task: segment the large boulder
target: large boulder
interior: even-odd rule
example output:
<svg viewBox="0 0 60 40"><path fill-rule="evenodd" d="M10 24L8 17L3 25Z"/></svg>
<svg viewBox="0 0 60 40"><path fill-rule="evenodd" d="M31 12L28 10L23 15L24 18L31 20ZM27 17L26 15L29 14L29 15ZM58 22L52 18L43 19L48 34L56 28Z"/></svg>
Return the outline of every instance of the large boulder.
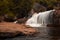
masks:
<svg viewBox="0 0 60 40"><path fill-rule="evenodd" d="M56 26L60 26L60 9L56 9L58 10L55 10L53 18L55 18L53 20L53 24Z"/></svg>
<svg viewBox="0 0 60 40"><path fill-rule="evenodd" d="M0 37L13 37L19 34L22 35L31 35L37 33L37 30L33 28L27 26L23 24L18 24L6 22L1 22L0 25Z"/></svg>
<svg viewBox="0 0 60 40"><path fill-rule="evenodd" d="M19 18L21 19L17 19L17 20L13 22L16 23L22 24L26 22L28 18Z"/></svg>
<svg viewBox="0 0 60 40"><path fill-rule="evenodd" d="M52 24L49 24L46 26L51 27L60 27L60 9L56 9L53 13L53 17L52 21L53 19Z"/></svg>

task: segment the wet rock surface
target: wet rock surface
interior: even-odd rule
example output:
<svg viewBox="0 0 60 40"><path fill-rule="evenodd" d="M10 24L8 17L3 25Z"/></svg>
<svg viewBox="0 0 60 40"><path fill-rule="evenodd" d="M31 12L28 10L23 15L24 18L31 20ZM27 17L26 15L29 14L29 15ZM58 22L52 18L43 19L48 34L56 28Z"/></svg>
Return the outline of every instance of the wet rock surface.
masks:
<svg viewBox="0 0 60 40"><path fill-rule="evenodd" d="M38 31L33 28L27 26L23 24L16 24L7 22L3 22L1 23L0 24L0 37L14 37L19 34L22 35L26 35L26 36L35 34L35 33Z"/></svg>
<svg viewBox="0 0 60 40"><path fill-rule="evenodd" d="M38 35L32 36L34 35L30 36L21 36L17 35L19 36L12 38L4 38L6 39L0 38L2 40L60 40L60 28L48 27L40 27L35 29L38 29L40 33L36 34Z"/></svg>
<svg viewBox="0 0 60 40"><path fill-rule="evenodd" d="M55 9L53 16L53 22L55 26L60 26L60 9L56 10Z"/></svg>

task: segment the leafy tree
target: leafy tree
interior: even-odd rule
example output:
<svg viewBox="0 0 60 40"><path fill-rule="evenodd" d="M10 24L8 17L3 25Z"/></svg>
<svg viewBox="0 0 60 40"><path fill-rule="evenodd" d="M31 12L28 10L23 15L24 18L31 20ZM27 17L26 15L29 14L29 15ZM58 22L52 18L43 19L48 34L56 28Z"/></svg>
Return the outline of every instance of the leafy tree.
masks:
<svg viewBox="0 0 60 40"><path fill-rule="evenodd" d="M37 2L46 7L47 11L48 10L55 8L59 8L60 6L60 0L0 0L0 15L7 14L8 14L8 15L13 17L17 15L21 17L18 18L22 18L26 16L27 16L28 12L30 11L33 6L35 2Z"/></svg>
<svg viewBox="0 0 60 40"><path fill-rule="evenodd" d="M0 14L8 14L10 17L12 14L13 16L19 15L21 18L22 16L27 16L27 14L30 10L33 4L35 1L34 0L0 0ZM14 14L14 15L13 14Z"/></svg>

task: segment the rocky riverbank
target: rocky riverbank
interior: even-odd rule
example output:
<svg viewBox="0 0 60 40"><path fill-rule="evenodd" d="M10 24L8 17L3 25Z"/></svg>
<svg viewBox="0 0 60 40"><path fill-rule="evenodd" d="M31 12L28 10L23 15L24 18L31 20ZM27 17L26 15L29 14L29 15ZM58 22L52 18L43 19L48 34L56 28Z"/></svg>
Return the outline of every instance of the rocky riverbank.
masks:
<svg viewBox="0 0 60 40"><path fill-rule="evenodd" d="M37 31L37 30L33 28L27 26L23 24L18 24L6 22L1 22L0 25L0 37L14 37L19 34L22 35L29 36L27 35L32 35L38 32Z"/></svg>

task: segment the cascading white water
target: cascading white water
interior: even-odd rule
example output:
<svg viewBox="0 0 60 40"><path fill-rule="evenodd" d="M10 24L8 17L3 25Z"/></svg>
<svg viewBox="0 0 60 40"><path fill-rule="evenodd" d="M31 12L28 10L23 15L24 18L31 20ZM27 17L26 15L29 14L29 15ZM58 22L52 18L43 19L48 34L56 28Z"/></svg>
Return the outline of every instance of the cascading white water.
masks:
<svg viewBox="0 0 60 40"><path fill-rule="evenodd" d="M51 24L52 22L52 17L53 13L52 12L56 10L48 10L50 11L41 12L37 14L38 13L34 13L31 18L27 20L26 25L28 25L32 27L44 27L48 24Z"/></svg>

